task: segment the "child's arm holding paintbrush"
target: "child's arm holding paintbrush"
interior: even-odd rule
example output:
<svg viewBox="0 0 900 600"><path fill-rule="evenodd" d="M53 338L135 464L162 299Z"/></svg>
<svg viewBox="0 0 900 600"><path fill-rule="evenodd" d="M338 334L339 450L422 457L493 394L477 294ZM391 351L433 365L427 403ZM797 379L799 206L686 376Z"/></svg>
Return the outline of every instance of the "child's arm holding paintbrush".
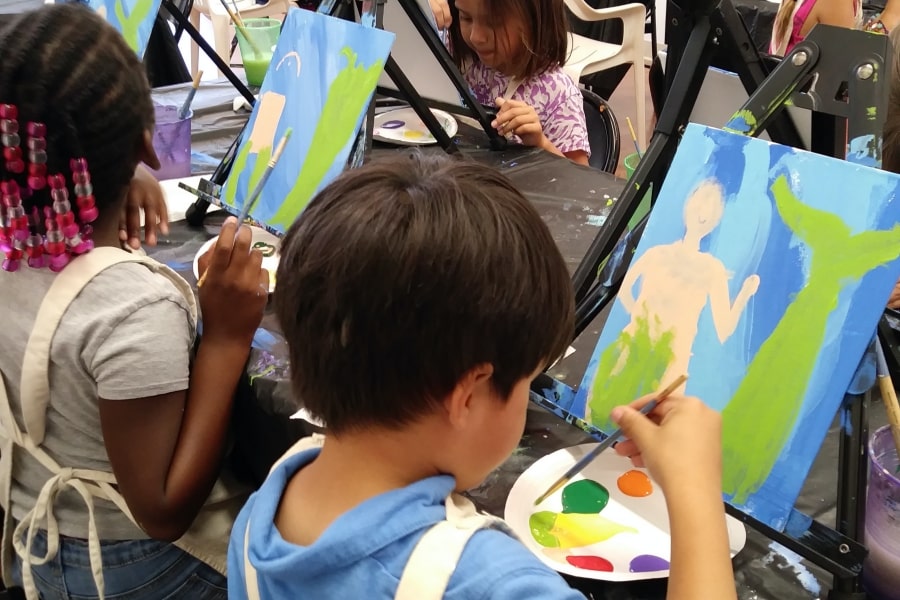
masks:
<svg viewBox="0 0 900 600"><path fill-rule="evenodd" d="M732 599L736 596L721 488L721 416L696 398L672 396L661 402L645 417L638 410L654 397L648 396L628 406L613 409L612 418L629 439L614 447L619 455L630 456L636 466L646 466L666 497L671 533L671 560L667 600L694 600L698 598Z"/></svg>

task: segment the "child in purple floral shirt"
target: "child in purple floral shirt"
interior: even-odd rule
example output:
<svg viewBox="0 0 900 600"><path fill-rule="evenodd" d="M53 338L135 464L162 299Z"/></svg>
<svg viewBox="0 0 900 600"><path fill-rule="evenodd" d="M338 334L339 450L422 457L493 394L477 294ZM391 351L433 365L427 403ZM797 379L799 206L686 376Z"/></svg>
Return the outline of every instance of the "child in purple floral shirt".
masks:
<svg viewBox="0 0 900 600"><path fill-rule="evenodd" d="M518 138L523 144L543 149L586 165L590 152L583 105L583 98L576 84L562 69L567 53L567 22L563 0L449 0L430 0L438 28L449 28L451 52L477 100L486 105L495 104L499 109L494 125L501 134Z"/></svg>

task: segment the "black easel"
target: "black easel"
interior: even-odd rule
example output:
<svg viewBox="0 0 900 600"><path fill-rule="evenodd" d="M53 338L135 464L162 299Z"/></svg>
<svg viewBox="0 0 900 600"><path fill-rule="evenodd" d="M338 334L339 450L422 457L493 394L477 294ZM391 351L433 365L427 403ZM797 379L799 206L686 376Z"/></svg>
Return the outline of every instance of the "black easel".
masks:
<svg viewBox="0 0 900 600"><path fill-rule="evenodd" d="M763 80L755 81L766 70L763 62L751 60L741 78L751 97L727 127L752 136L767 128L774 141L790 144L792 124L777 125L775 121L788 98L797 106L813 110L814 128L819 124L819 132L813 139L813 150L845 158L844 137L849 127L850 139L871 137L871 146L865 149L874 161L880 161L881 129L886 112L890 54L886 37L819 25ZM654 202L675 152L678 138L689 118L714 51L720 46L752 56L756 51L742 23L737 28L731 17L736 15L728 0L717 6L709 3L681 12L690 33L681 47L670 48L666 77L667 97L653 138L645 154L573 278L576 294L576 336L615 297L647 217L618 248L616 246L647 187L652 184ZM847 394L841 412L845 427L840 439L840 462L836 528L829 528L795 511L794 516L805 526L779 532L727 504L728 513L834 575L834 585L828 596L833 600L863 599L859 577L867 550L861 544L866 468L865 443L868 436L868 394ZM545 397L557 384L546 376L537 380L532 390ZM607 259L600 281L596 281L599 267ZM829 53L824 48L840 49Z"/></svg>
<svg viewBox="0 0 900 600"><path fill-rule="evenodd" d="M236 89L252 106L255 101L254 96L248 88L236 75L229 65L225 63L191 23L188 19L172 0L162 0L162 5L167 11L177 22L180 29L188 34L192 39L214 63Z"/></svg>

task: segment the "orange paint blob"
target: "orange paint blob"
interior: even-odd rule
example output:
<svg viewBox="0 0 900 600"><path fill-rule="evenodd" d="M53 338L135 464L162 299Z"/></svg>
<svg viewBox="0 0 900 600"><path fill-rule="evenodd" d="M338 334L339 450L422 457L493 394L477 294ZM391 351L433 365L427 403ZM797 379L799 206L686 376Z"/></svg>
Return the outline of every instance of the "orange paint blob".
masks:
<svg viewBox="0 0 900 600"><path fill-rule="evenodd" d="M646 497L653 493L653 486L651 481L647 475L641 471L635 470L630 470L619 477L617 481L618 488L626 495L634 497Z"/></svg>

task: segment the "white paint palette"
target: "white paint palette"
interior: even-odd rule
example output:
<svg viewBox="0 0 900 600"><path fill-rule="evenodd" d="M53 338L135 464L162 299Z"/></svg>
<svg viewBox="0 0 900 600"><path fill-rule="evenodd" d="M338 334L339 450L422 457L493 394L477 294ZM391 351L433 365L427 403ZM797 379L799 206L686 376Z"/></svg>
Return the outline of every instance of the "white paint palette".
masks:
<svg viewBox="0 0 900 600"><path fill-rule="evenodd" d="M243 227L249 227L252 232L252 238L251 247L260 250L263 254L262 268L268 270L269 274L269 293L274 292L276 283L275 278L276 272L279 262L279 257L280 239L274 235L263 229L255 226L244 225ZM218 235L204 243L194 257L193 266L193 271L195 278L199 279L199 258L205 254L218 240Z"/></svg>
<svg viewBox="0 0 900 600"><path fill-rule="evenodd" d="M384 142L401 145L429 145L438 142L412 108L401 108L376 115L374 120L373 139ZM455 136L458 131L458 123L449 113L432 108L432 112L449 137Z"/></svg>
<svg viewBox="0 0 900 600"><path fill-rule="evenodd" d="M668 577L669 572L670 548L669 524L664 495L644 469L635 469L630 460L611 451L603 453L563 488L536 507L534 502L555 480L596 445L585 444L555 452L537 461L521 475L512 488L505 507L505 519L527 547L545 564L559 572L584 578L612 581L628 581ZM727 526L732 557L741 551L746 543L746 530L740 522L728 515Z"/></svg>

